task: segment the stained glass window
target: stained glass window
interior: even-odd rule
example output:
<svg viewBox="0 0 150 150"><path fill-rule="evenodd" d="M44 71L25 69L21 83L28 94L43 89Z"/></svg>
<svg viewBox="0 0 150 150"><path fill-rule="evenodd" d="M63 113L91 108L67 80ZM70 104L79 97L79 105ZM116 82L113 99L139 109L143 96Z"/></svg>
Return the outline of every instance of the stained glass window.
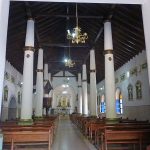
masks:
<svg viewBox="0 0 150 150"><path fill-rule="evenodd" d="M120 93L119 98L120 99L116 99L116 113L119 114L123 114L123 106L122 99L122 95Z"/></svg>
<svg viewBox="0 0 150 150"><path fill-rule="evenodd" d="M100 110L101 113L105 113L106 111L106 109L105 98L103 94L101 97Z"/></svg>

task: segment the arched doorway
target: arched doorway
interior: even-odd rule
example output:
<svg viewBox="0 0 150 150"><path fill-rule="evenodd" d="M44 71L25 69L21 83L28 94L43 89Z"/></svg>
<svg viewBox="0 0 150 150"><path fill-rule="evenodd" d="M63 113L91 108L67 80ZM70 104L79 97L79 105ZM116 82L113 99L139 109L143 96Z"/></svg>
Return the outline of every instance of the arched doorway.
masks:
<svg viewBox="0 0 150 150"><path fill-rule="evenodd" d="M8 108L8 120L12 120L16 119L17 111L17 105L15 97L11 97Z"/></svg>

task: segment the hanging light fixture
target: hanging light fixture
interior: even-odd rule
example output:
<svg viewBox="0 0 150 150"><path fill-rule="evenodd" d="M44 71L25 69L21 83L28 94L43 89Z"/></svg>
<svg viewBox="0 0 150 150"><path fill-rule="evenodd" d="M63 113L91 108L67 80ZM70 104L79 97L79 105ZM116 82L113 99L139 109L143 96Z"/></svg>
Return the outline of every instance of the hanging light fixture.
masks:
<svg viewBox="0 0 150 150"><path fill-rule="evenodd" d="M78 17L77 4L76 5L76 26L77 27L73 28L73 32L71 34L70 30L67 30L67 39L72 40L72 43L78 43L76 44L81 43L85 43L85 42L88 38L88 37L87 33L83 33L82 35L81 30L81 29L78 25Z"/></svg>
<svg viewBox="0 0 150 150"><path fill-rule="evenodd" d="M69 52L68 56L69 54L68 59L66 57L64 61L65 62L65 66L70 68L73 67L74 67L75 63L71 58L70 49L70 40L69 43Z"/></svg>

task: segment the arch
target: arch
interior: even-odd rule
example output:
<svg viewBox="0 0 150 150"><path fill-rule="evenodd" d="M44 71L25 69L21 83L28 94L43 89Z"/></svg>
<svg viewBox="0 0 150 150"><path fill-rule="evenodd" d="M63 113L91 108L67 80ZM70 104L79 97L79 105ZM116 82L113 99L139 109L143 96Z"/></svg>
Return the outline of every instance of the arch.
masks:
<svg viewBox="0 0 150 150"><path fill-rule="evenodd" d="M65 87L64 84L62 84L56 87L55 88L53 91L53 102L52 106L54 109L61 108L68 109L68 108L70 109L70 113L71 113L75 110L76 102L76 96L77 96L74 89L71 85L67 84L66 85Z"/></svg>
<svg viewBox="0 0 150 150"><path fill-rule="evenodd" d="M128 100L133 100L133 85L131 84L129 84L127 89L128 91Z"/></svg>
<svg viewBox="0 0 150 150"><path fill-rule="evenodd" d="M16 119L17 111L17 106L16 99L13 95L10 99L10 101L8 107L8 120L12 120Z"/></svg>
<svg viewBox="0 0 150 150"><path fill-rule="evenodd" d="M122 95L121 90L118 86L118 88L116 88L116 113L118 114L122 114L123 112L123 108Z"/></svg>
<svg viewBox="0 0 150 150"><path fill-rule="evenodd" d="M142 85L141 81L138 80L135 85L136 89L136 98L138 99L142 99Z"/></svg>

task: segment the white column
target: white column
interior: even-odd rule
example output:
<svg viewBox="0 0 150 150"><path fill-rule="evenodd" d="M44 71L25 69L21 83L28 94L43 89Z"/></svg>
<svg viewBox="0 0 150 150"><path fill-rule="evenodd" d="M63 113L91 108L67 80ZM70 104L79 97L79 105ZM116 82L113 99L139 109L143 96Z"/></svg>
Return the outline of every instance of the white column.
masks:
<svg viewBox="0 0 150 150"><path fill-rule="evenodd" d="M86 68L86 64L83 64L82 77L82 91L83 95L82 93L83 97L83 113L84 115L88 115L88 102L87 89L87 75Z"/></svg>
<svg viewBox="0 0 150 150"><path fill-rule="evenodd" d="M48 70L48 64L44 64L44 87L49 79ZM49 93L45 93L44 91L44 98L48 98L49 97ZM46 108L43 109L43 114L46 115Z"/></svg>
<svg viewBox="0 0 150 150"><path fill-rule="evenodd" d="M149 82L150 85L150 1L148 0L142 5L143 22L144 29L145 39L146 50L147 58L148 70Z"/></svg>
<svg viewBox="0 0 150 150"><path fill-rule="evenodd" d="M48 68L48 64L44 64L44 87L49 80ZM49 94L48 93L44 93L44 97L49 97Z"/></svg>
<svg viewBox="0 0 150 150"><path fill-rule="evenodd" d="M97 95L96 80L96 71L95 56L95 52L94 50L90 50L90 112L92 116L97 116Z"/></svg>
<svg viewBox="0 0 150 150"><path fill-rule="evenodd" d="M111 119L116 118L115 98L115 83L114 70L114 66L113 49L112 36L111 25L110 21L106 21L104 24L104 46L105 62L105 92L106 108L106 118Z"/></svg>
<svg viewBox="0 0 150 150"><path fill-rule="evenodd" d="M25 43L24 54L24 58L23 75L23 84L22 99L21 116L21 120L28 120L32 119L32 103L33 85L33 70L34 52L34 23L33 19L29 19L27 22L26 40Z"/></svg>
<svg viewBox="0 0 150 150"><path fill-rule="evenodd" d="M37 117L42 117L43 109L43 50L44 49L40 48L38 54L38 59L37 68L37 72L36 87L36 100L35 115Z"/></svg>
<svg viewBox="0 0 150 150"><path fill-rule="evenodd" d="M7 36L8 22L9 10L10 0L0 0L0 115L1 117L1 112L2 98L3 88L4 72L5 68L6 54L6 48Z"/></svg>
<svg viewBox="0 0 150 150"><path fill-rule="evenodd" d="M78 113L82 114L82 86L81 77L81 73L78 73Z"/></svg>
<svg viewBox="0 0 150 150"><path fill-rule="evenodd" d="M49 98L51 102L51 107L49 109L49 114L51 114L52 103L53 99L52 100L53 94L53 90L51 89L49 93ZM49 77L49 81L52 87L52 83L51 74L50 72L48 73Z"/></svg>
<svg viewBox="0 0 150 150"><path fill-rule="evenodd" d="M49 77L49 81L52 87L51 75L51 73L48 73ZM53 91L51 90L49 93L49 97L53 98L52 97L52 95Z"/></svg>

